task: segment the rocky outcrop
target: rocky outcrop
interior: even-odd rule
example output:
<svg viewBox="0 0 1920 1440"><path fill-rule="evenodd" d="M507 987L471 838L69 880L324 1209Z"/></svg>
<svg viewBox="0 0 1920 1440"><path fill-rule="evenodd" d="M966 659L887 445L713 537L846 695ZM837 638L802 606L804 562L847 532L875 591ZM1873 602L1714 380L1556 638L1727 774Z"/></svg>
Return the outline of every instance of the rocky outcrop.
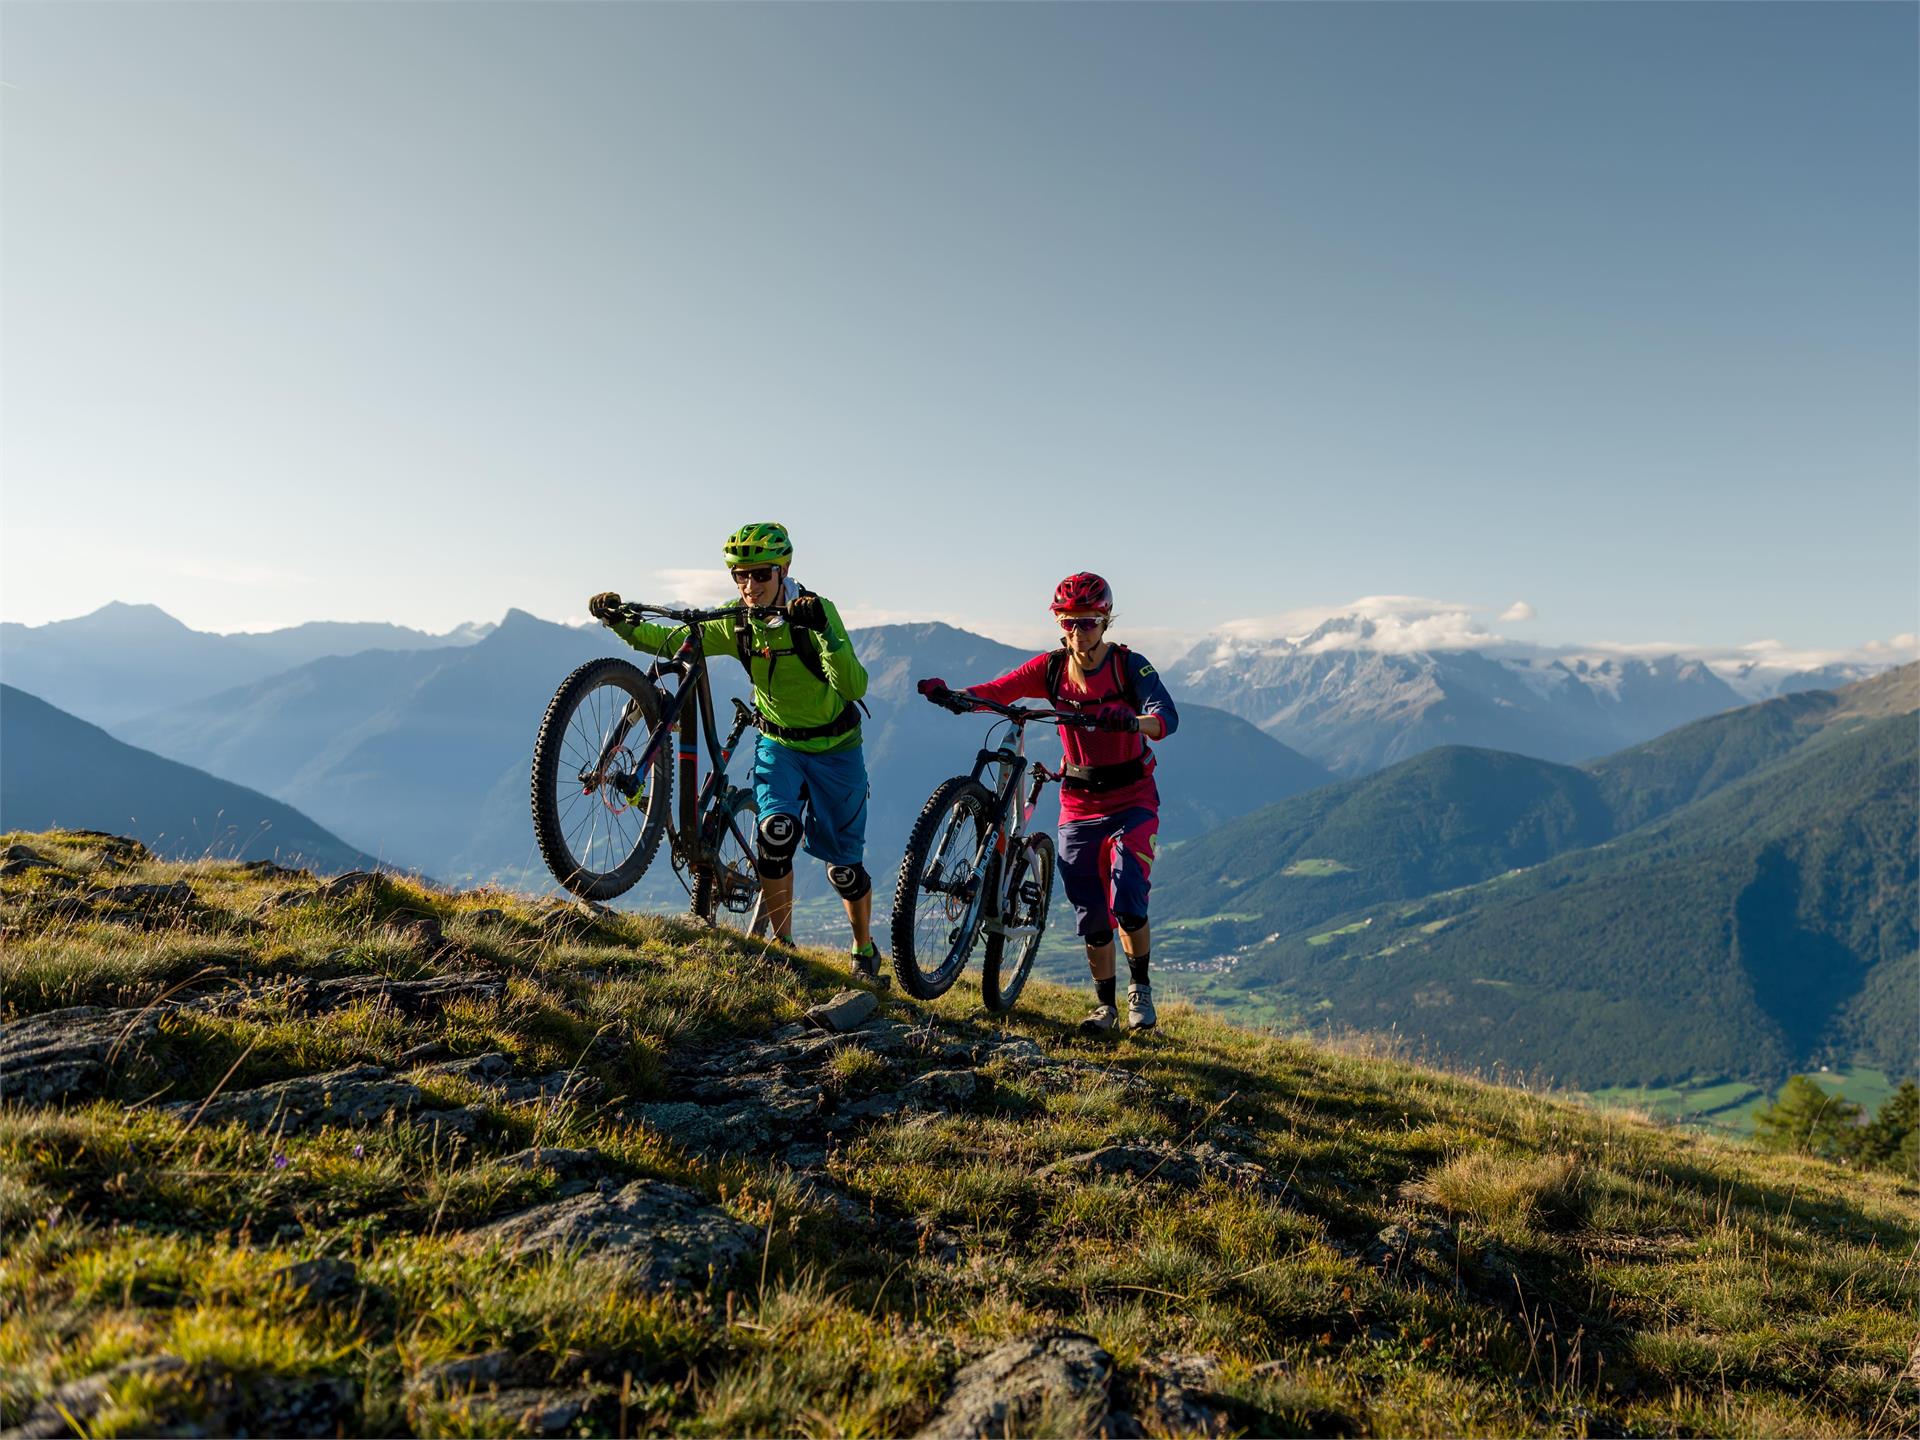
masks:
<svg viewBox="0 0 1920 1440"><path fill-rule="evenodd" d="M1189 1187L1211 1177L1246 1189L1274 1190L1265 1167L1234 1153L1204 1142L1188 1147L1142 1144L1116 1144L1070 1156L1045 1167L1038 1173L1043 1177L1089 1178L1126 1175L1133 1178Z"/></svg>
<svg viewBox="0 0 1920 1440"><path fill-rule="evenodd" d="M758 1233L753 1226L733 1218L692 1191L664 1182L643 1178L615 1190L601 1190L541 1205L468 1233L468 1243L499 1246L509 1256L583 1249L621 1263L644 1289L706 1288L752 1251Z"/></svg>
<svg viewBox="0 0 1920 1440"><path fill-rule="evenodd" d="M152 1037L158 1026L158 1012L85 1006L46 1012L0 1026L0 1098L10 1103L39 1106L83 1098L98 1092L107 1083L110 1066L133 1054L142 1043Z"/></svg>
<svg viewBox="0 0 1920 1440"><path fill-rule="evenodd" d="M193 1123L214 1125L233 1123L286 1135L321 1126L359 1127L381 1123L389 1117L403 1117L458 1135L472 1135L485 1113L478 1107L452 1107L378 1065L360 1065L312 1076L301 1077L199 1101L181 1101L165 1108Z"/></svg>
<svg viewBox="0 0 1920 1440"><path fill-rule="evenodd" d="M960 1371L935 1416L919 1433L918 1440L976 1440L980 1437L1039 1434L1091 1436L1104 1433L1114 1372L1113 1358L1091 1336L1067 1330L1048 1330L1010 1341Z"/></svg>

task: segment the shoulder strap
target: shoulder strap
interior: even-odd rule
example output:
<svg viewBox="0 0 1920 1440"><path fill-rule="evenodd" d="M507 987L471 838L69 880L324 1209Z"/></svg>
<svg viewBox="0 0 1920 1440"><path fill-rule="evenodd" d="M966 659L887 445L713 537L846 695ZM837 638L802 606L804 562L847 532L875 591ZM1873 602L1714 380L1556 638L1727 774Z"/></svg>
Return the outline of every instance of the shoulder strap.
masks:
<svg viewBox="0 0 1920 1440"><path fill-rule="evenodd" d="M751 633L745 605L741 604L734 609L733 626L736 650L739 660L747 670L751 683L751 670L750 661L752 652Z"/></svg>
<svg viewBox="0 0 1920 1440"><path fill-rule="evenodd" d="M1115 665L1120 678L1119 694L1132 709L1139 710L1139 694L1132 667L1132 655L1128 647L1111 641L1111 652L1108 663ZM1047 658L1045 672L1045 686L1049 703L1056 709L1060 708L1060 686L1067 659L1067 653L1064 647L1051 653Z"/></svg>
<svg viewBox="0 0 1920 1440"><path fill-rule="evenodd" d="M1137 712L1140 708L1140 698L1134 670L1134 657L1128 646L1114 642L1114 648L1118 653L1118 657L1122 696L1126 704Z"/></svg>
<svg viewBox="0 0 1920 1440"><path fill-rule="evenodd" d="M787 628L792 639L793 653L814 678L828 684L818 645L811 632L789 624ZM733 626L736 651L751 680L751 658L754 652L749 621L744 603L733 610ZM813 593L801 586L797 594L810 597ZM771 667L774 662L774 653L770 649L766 653Z"/></svg>

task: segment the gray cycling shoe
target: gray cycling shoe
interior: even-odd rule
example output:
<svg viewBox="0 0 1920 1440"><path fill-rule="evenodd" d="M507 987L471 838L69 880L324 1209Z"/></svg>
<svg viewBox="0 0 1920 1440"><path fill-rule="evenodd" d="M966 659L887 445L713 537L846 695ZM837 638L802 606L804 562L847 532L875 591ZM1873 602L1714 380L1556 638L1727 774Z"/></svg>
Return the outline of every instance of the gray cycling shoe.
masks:
<svg viewBox="0 0 1920 1440"><path fill-rule="evenodd" d="M1157 1021L1157 1015L1152 996L1151 986L1143 984L1129 987L1127 994L1127 1027L1134 1030L1155 1028Z"/></svg>
<svg viewBox="0 0 1920 1440"><path fill-rule="evenodd" d="M1100 1004L1079 1025L1080 1032L1088 1034L1101 1034L1110 1032L1118 1028L1119 1018L1117 1008L1110 1004Z"/></svg>
<svg viewBox="0 0 1920 1440"><path fill-rule="evenodd" d="M876 945L870 941L865 950L855 949L850 952L853 974L855 978L883 989L890 984L890 978L880 967L882 958Z"/></svg>

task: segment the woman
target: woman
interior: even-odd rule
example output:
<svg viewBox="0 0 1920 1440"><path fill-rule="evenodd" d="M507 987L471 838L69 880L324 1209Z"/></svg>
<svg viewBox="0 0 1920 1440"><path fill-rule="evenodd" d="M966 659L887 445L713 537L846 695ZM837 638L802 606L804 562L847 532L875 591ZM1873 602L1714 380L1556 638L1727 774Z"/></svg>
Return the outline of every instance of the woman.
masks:
<svg viewBox="0 0 1920 1440"><path fill-rule="evenodd" d="M1090 714L1100 722L1098 731L1062 725L1060 731L1065 757L1059 832L1060 873L1086 949L1098 1003L1080 1028L1090 1033L1109 1032L1117 1027L1115 929L1117 923L1129 968L1127 1023L1131 1029L1152 1028L1157 1019L1151 993L1148 897L1160 815L1153 753L1145 741L1163 739L1177 728L1177 709L1153 667L1129 648L1106 639L1113 614L1112 588L1099 575L1083 571L1060 582L1050 607L1063 632L1063 648L1034 658L1005 675L961 692L1003 704L1022 699L1046 700L1057 710ZM952 696L943 679L919 681L919 692L938 703Z"/></svg>

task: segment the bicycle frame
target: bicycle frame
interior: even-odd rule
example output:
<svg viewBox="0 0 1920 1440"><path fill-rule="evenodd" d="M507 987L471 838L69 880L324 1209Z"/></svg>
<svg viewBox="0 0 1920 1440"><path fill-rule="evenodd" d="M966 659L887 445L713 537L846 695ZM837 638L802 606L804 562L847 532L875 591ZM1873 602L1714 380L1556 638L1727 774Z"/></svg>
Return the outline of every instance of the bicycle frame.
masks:
<svg viewBox="0 0 1920 1440"><path fill-rule="evenodd" d="M997 783L989 787L995 795L997 821L994 831L991 884L981 885L986 909L981 921L985 929L1012 939L1023 939L1038 933L1037 926L1006 926L1000 918L1009 912L1013 867L1007 863L1009 855L1017 853L1046 783L1061 778L1037 762L1027 760L1025 753L1025 727L1029 720L1008 713L1007 719L1011 733L996 750L980 749L970 777L985 786L985 772L991 767L998 771ZM1021 781L1031 774L1032 784L1023 789Z"/></svg>
<svg viewBox="0 0 1920 1440"><path fill-rule="evenodd" d="M671 689L662 686L662 716L635 765L635 773L645 775L662 750L678 734L677 750L680 813L677 824L667 827L671 845L683 865L695 865L708 859L700 820L719 797L730 759L755 718L749 707L735 698L733 723L723 742L718 732L707 665L709 659L697 643L697 628L690 622L687 637L672 658L657 661L647 670L648 678L657 683L673 675L679 683ZM601 765L619 748L640 718L629 704L603 746ZM698 779L700 741L704 740L711 766L703 784ZM754 847L751 838L740 833L729 812L727 823L739 844L750 853Z"/></svg>

